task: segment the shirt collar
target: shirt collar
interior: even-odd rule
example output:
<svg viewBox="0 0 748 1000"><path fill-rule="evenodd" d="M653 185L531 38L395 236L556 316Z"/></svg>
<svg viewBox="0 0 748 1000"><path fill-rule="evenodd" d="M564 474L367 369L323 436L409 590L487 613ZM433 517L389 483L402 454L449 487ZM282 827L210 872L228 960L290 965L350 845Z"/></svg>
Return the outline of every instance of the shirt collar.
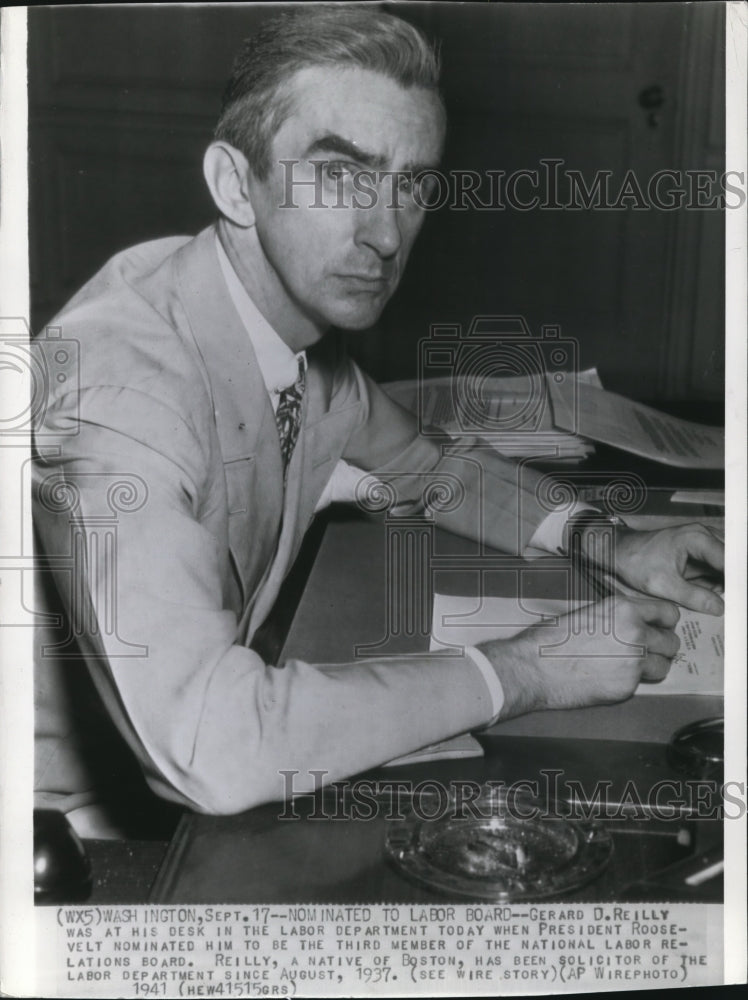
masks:
<svg viewBox="0 0 748 1000"><path fill-rule="evenodd" d="M250 339L268 393L276 395L284 389L295 383L299 375L299 359L301 359L305 369L307 364L305 351L294 353L275 331L259 310L245 289L216 234L216 245L219 262L230 296Z"/></svg>

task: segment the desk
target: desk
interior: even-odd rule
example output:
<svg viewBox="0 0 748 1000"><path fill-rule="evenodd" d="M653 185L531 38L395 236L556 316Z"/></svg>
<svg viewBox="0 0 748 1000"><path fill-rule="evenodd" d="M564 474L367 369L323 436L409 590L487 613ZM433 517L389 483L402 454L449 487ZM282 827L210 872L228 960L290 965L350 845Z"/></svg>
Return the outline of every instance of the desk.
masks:
<svg viewBox="0 0 748 1000"><path fill-rule="evenodd" d="M354 647L378 643L384 634L386 617L384 588L385 572L385 535L382 520L340 511L328 526L280 658L300 657L310 662L343 663L352 659ZM648 695L636 697L623 704L564 711L535 712L497 725L494 731L502 735L566 737L573 733L576 738L666 742L677 728L694 720L723 714L722 698L693 696L683 697ZM524 576L526 596L559 596L566 570L565 560L549 559L536 562ZM436 589L444 588L444 592L469 594L476 588L475 574L470 571L446 571L436 577ZM445 532L437 531L434 552L439 555L455 555L475 553L477 547ZM423 651L429 642L421 636L394 635L386 651L395 653ZM498 573L484 581L487 592L512 594L513 579L501 579Z"/></svg>
<svg viewBox="0 0 748 1000"><path fill-rule="evenodd" d="M382 857L383 817L367 822L304 818L308 803L298 822L280 821L281 804L272 804L235 817L184 816L150 897L156 902L298 902L434 900L427 890L411 885L389 868ZM438 778L440 782L533 779L545 768L558 768L588 789L600 778L611 779L616 796L629 779L649 788L660 779L673 778L663 746L678 727L700 718L723 714L721 698L637 696L623 705L573 711L536 713L499 725L481 738L487 754L483 759L448 761L372 772L372 780L409 779L414 782ZM298 656L312 662L347 662L354 658L354 647L379 643L385 633L385 527L383 519L341 513L330 520L283 648L281 659ZM638 839L630 825L617 836L614 862L608 872L574 898L590 901L614 898L626 883L645 877L682 857L674 823L661 831L649 826ZM558 594L558 575L564 572L562 560L551 560L523 575L523 587L537 596ZM433 553L458 559L475 553L470 543L437 531ZM428 631L391 636L381 653L424 650L428 642ZM462 567L447 569L437 583L461 592L475 583L475 571ZM710 821L691 831L690 851L712 845L720 834L720 823ZM491 587L507 586L498 573L491 578Z"/></svg>

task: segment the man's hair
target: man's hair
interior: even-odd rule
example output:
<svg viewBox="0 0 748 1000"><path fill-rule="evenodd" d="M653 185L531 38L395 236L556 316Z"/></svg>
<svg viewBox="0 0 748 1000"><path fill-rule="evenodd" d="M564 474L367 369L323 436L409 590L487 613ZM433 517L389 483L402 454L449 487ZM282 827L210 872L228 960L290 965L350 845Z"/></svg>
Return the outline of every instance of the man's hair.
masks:
<svg viewBox="0 0 748 1000"><path fill-rule="evenodd" d="M234 64L232 75L224 91L222 109L214 134L215 139L224 141L242 151L258 179L265 179L269 171L272 139L294 108L289 86L290 78L300 70L316 66L353 67L381 73L406 88L420 87L439 92L439 56L437 48L416 28L400 18L366 6L311 5L279 15L266 22L254 35L245 40Z"/></svg>

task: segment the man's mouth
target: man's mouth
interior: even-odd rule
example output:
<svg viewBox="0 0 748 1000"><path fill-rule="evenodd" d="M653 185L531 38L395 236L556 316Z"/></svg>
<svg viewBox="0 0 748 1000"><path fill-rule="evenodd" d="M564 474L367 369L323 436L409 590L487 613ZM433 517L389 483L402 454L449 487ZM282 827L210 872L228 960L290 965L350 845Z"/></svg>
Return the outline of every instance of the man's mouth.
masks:
<svg viewBox="0 0 748 1000"><path fill-rule="evenodd" d="M350 273L342 275L344 278L363 281L363 282L374 283L385 283L389 280L384 274L372 274Z"/></svg>
<svg viewBox="0 0 748 1000"><path fill-rule="evenodd" d="M390 278L384 275L378 274L373 275L369 274L352 273L339 275L345 283L361 290L374 293L387 288L390 282Z"/></svg>

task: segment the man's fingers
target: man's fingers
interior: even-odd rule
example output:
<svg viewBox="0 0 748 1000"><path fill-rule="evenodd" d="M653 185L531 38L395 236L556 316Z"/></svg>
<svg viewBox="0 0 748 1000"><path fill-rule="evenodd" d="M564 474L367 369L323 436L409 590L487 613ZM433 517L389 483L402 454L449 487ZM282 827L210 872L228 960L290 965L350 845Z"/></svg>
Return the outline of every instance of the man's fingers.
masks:
<svg viewBox="0 0 748 1000"><path fill-rule="evenodd" d="M713 568L717 572L724 573L724 543L707 529L690 532L687 537L687 551L690 559L702 562Z"/></svg>
<svg viewBox="0 0 748 1000"><path fill-rule="evenodd" d="M680 611L677 604L670 601L653 598L633 598L630 602L643 621L653 625L658 625L670 629L674 628L680 617Z"/></svg>
<svg viewBox="0 0 748 1000"><path fill-rule="evenodd" d="M724 594L724 584L722 579L714 576L694 573L693 575L686 575L687 581L693 585L707 589L715 593L720 594Z"/></svg>
<svg viewBox="0 0 748 1000"><path fill-rule="evenodd" d="M710 567L715 573L724 574L724 543L708 530L700 530L689 533L687 540L687 550L689 562L698 566ZM692 610L718 615L724 612L724 604L715 589L714 582L702 579L693 578L680 581L680 595L674 595L680 603Z"/></svg>
<svg viewBox="0 0 748 1000"><path fill-rule="evenodd" d="M681 605L690 610L716 615L722 615L724 608L724 604L721 597L708 585L685 580L679 577L674 577L670 588L673 598Z"/></svg>
<svg viewBox="0 0 748 1000"><path fill-rule="evenodd" d="M724 602L720 595L714 591L711 587L690 584L689 587L689 593L687 597L682 603L693 610L715 615L722 615L724 612Z"/></svg>
<svg viewBox="0 0 748 1000"><path fill-rule="evenodd" d="M664 679L670 670L671 660L664 656L653 654L646 658L641 676L641 681L652 682L658 682Z"/></svg>
<svg viewBox="0 0 748 1000"><path fill-rule="evenodd" d="M680 647L680 640L677 634L670 629L660 628L650 626L646 628L644 636L644 644L646 645L647 655L656 655L671 659L676 655Z"/></svg>

